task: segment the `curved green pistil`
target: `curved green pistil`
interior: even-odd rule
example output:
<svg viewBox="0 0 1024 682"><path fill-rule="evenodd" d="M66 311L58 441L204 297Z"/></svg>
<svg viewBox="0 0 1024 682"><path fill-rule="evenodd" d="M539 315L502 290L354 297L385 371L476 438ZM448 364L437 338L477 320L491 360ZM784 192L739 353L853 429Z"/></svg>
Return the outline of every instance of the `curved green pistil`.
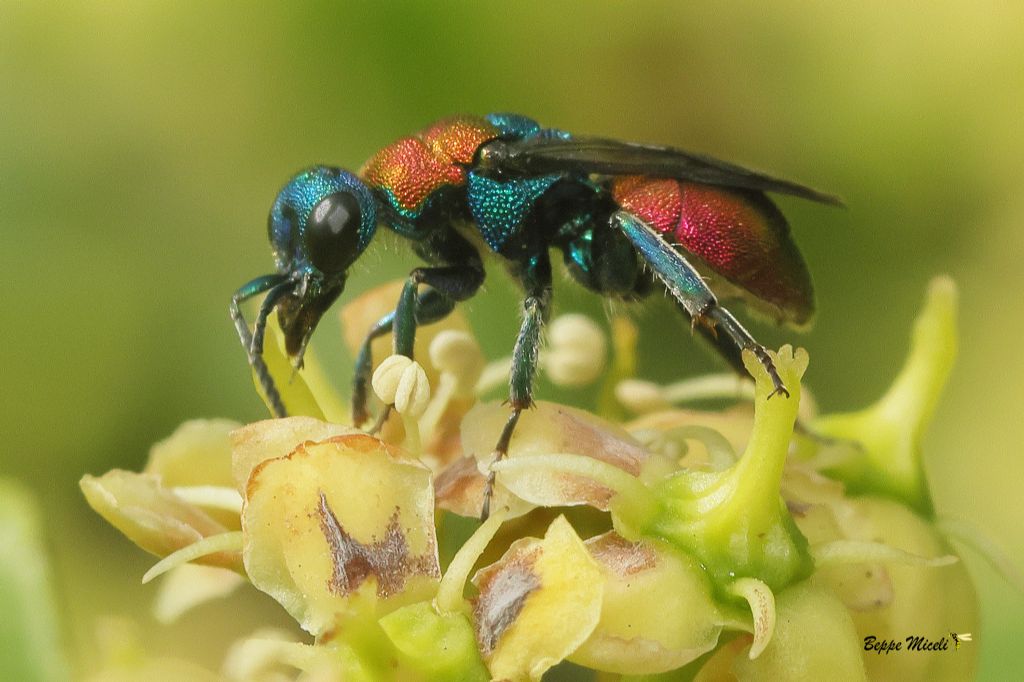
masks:
<svg viewBox="0 0 1024 682"><path fill-rule="evenodd" d="M861 451L830 473L845 482L850 492L882 495L910 505L926 516L933 516L933 508L921 460L921 441L951 370L956 354L956 308L957 294L955 284L948 277L938 277L930 284L924 307L915 321L910 351L904 366L888 391L873 405L858 412L822 416L813 422L812 430L822 435L859 444Z"/></svg>
<svg viewBox="0 0 1024 682"><path fill-rule="evenodd" d="M796 527L780 495L780 483L800 400L800 380L807 366L807 355L802 349L795 353L787 346L774 356L777 369L791 394L789 398L779 395L768 400L774 386L763 367L746 352L744 358L746 366L756 380L755 411L753 431L745 452L736 464L720 473L682 471L652 486L648 491L648 501L633 500L631 495L620 495L613 504L613 515L621 533L657 537L698 558L718 585L723 585L738 577L755 577L776 590L808 575L813 567L806 540Z"/></svg>

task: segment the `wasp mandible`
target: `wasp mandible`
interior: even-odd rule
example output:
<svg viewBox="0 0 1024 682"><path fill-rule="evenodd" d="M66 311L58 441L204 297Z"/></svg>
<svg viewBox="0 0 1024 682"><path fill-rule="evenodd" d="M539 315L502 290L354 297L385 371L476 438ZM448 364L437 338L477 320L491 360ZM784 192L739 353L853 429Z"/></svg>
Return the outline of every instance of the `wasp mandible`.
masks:
<svg viewBox="0 0 1024 682"><path fill-rule="evenodd" d="M704 277L723 295L736 296L780 322L800 326L810 321L814 307L811 279L782 214L765 193L785 194L837 206L837 197L701 155L670 148L576 135L544 127L522 115L502 113L447 118L379 150L356 175L336 167L317 166L296 174L280 191L269 213L268 232L278 272L252 279L231 297L231 317L276 417L287 413L261 356L267 320L276 309L287 352L297 369L316 325L344 289L348 270L369 244L379 223L406 238L426 264L411 271L394 310L371 327L356 360L351 413L357 426L368 420L367 387L372 369L371 342L380 335L393 334L394 352L411 357L417 326L438 321L479 290L485 275L481 252L496 253L523 290L523 320L513 350L509 382L510 415L493 449L496 461L505 455L521 412L531 406L542 329L552 303L551 249L558 249L572 278L599 295L629 300L641 298L659 285L669 292L691 324L734 369L743 374L742 350L751 350L774 381L774 394L789 395L767 352L719 301ZM239 303L265 293L252 332L240 313ZM491 472L482 506L482 517L487 517L494 477Z"/></svg>

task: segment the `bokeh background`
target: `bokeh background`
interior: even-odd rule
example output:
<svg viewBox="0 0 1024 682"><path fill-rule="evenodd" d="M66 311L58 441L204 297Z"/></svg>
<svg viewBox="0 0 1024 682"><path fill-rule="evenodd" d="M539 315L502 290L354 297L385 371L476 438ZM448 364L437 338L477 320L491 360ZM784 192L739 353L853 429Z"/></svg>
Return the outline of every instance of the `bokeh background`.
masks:
<svg viewBox="0 0 1024 682"><path fill-rule="evenodd" d="M216 666L226 643L258 622L284 623L276 606L254 594L234 596L231 610L206 606L172 627L157 626L144 613L154 588L137 582L150 561L87 509L76 487L82 473L141 466L149 445L192 416L226 416L243 421L264 417L226 311L231 291L272 266L265 236L266 213L278 188L295 169L320 161L356 168L380 146L448 113L514 110L567 130L676 145L771 171L843 195L846 211L780 198L814 276L820 312L814 330L803 336L752 324L770 346L793 339L811 351L810 383L825 410L852 409L872 401L887 386L906 351L910 325L930 276L950 272L962 287L961 356L925 444L938 511L982 526L1020 565L1024 552L1021 518L1024 297L1024 4L1009 2L736 3L732 2L561 3L542 2L190 3L0 3L0 270L2 274L0 474L25 482L41 502L62 637L75 676L96 670L97 618L114 613L139 617L147 647L156 654L181 651ZM984 626L975 635L984 680L1010 679L1022 670L1024 599L970 551L965 556L980 591ZM677 378L716 367L662 301L640 313L644 376ZM486 293L466 307L492 357L508 352L517 324L516 295L501 273L493 269ZM415 262L402 245L381 240L350 280L350 294L405 273ZM559 309L603 314L603 304L564 283L558 290ZM326 321L314 343L332 366L344 366L338 326Z"/></svg>

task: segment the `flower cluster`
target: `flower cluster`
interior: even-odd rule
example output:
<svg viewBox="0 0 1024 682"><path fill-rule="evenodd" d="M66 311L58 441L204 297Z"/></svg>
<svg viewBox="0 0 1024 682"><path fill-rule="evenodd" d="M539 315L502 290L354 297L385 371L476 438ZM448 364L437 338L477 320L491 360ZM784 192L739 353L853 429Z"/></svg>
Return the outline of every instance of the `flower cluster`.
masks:
<svg viewBox="0 0 1024 682"><path fill-rule="evenodd" d="M303 374L280 384L292 417L243 425L221 420L188 422L153 450L144 472L113 471L80 483L91 507L141 547L162 558L144 578L165 574L155 609L165 621L247 582L282 605L312 640L258 630L232 648L215 680L537 680L565 661L603 673L602 679L798 680L963 679L973 674L974 648L882 656L865 643L916 634L935 640L976 627L974 588L936 522L921 464L920 439L955 355L955 289L943 278L930 287L905 368L878 404L854 414L818 415L802 380L809 356L786 345L772 356L791 396L769 399L773 385L759 363L746 358L754 383L716 376L663 386L632 380L634 330L622 320L613 321L612 360L605 371L606 337L589 319L570 315L552 322L542 365L551 381L580 387L603 378L605 416L542 401L523 415L504 461L493 462L492 449L508 408L482 398L507 379L508 360L487 363L462 317L420 330L415 361L395 356L382 360L373 377L374 392L396 412L375 437L347 425L347 414L310 354ZM369 293L343 310L347 330L367 328L394 299L393 286ZM485 481L490 471L497 473L492 517L478 524ZM679 406L702 398L733 398L728 410L706 411ZM284 378L290 370L277 344L267 343L268 367ZM138 676L157 677L172 663L136 661ZM635 415L628 420L612 417L624 408Z"/></svg>

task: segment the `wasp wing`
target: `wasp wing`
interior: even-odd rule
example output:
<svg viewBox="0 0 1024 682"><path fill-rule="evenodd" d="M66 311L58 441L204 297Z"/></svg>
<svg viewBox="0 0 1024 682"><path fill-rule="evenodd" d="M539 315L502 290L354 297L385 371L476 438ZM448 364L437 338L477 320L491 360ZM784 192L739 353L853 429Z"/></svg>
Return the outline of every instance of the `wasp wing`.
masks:
<svg viewBox="0 0 1024 682"><path fill-rule="evenodd" d="M556 137L537 136L526 139L507 142L494 154L493 161L500 170L533 175L566 172L607 175L638 175L679 179L711 185L791 195L829 205L842 206L840 198L793 182L773 177L707 156L668 147L640 144L595 137L573 137L566 139Z"/></svg>

